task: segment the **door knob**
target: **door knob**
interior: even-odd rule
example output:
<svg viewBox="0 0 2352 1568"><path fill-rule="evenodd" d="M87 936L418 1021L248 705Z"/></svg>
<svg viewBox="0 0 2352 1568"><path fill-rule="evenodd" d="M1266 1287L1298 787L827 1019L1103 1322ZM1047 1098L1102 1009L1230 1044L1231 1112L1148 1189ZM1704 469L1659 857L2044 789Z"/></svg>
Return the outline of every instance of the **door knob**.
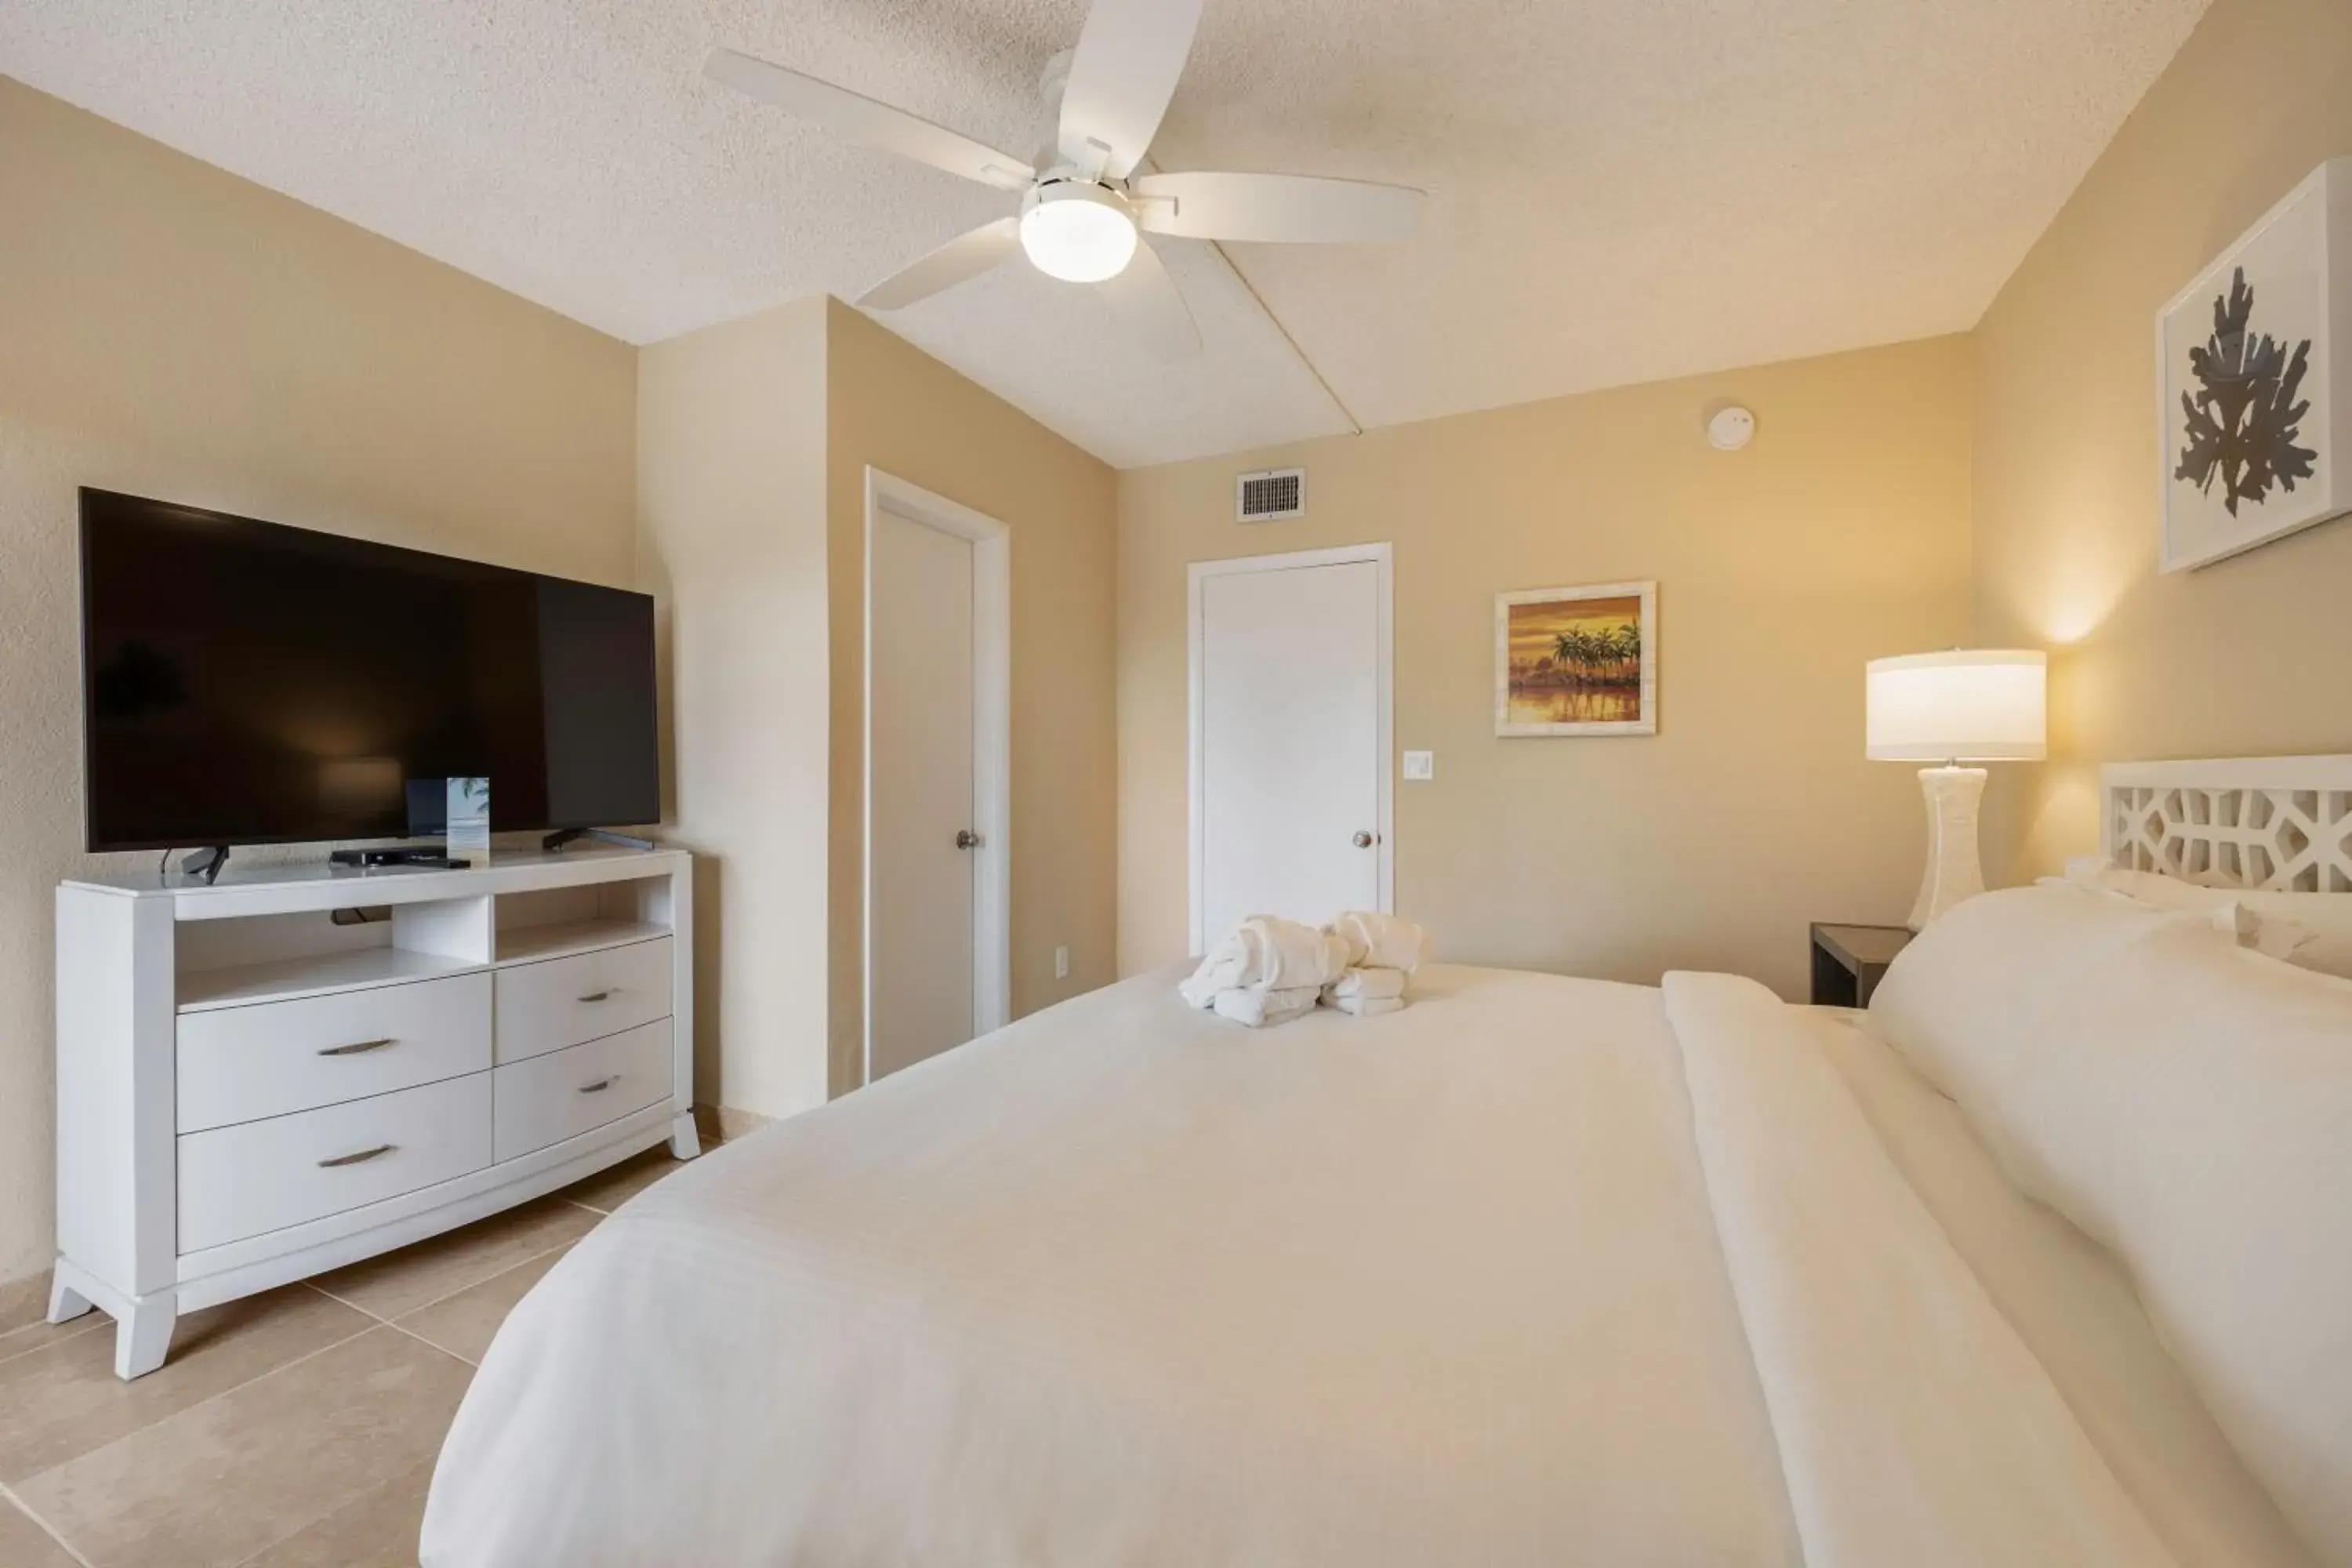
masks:
<svg viewBox="0 0 2352 1568"><path fill-rule="evenodd" d="M955 846L961 850L967 850L978 847L981 842L979 836L968 829L958 831L955 840Z"/></svg>
<svg viewBox="0 0 2352 1568"><path fill-rule="evenodd" d="M1371 847L1375 841L1375 835L1366 831L1358 831L1352 837L1352 843L1359 848Z"/></svg>

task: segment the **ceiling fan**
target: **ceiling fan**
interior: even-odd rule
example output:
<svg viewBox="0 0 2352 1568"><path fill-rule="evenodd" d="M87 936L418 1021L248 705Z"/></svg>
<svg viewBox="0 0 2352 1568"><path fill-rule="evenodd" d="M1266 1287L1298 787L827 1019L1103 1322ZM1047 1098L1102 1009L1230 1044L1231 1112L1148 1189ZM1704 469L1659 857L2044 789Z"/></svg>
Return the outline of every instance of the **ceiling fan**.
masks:
<svg viewBox="0 0 2352 1568"><path fill-rule="evenodd" d="M732 50L715 49L704 68L710 79L856 140L1020 196L1019 212L961 235L867 290L856 303L881 310L899 309L979 275L1022 252L1040 270L1061 280L1095 284L1151 351L1168 360L1196 353L1201 340L1188 305L1154 250L1138 232L1207 240L1327 242L1401 239L1413 231L1424 194L1406 187L1339 179L1263 174L1138 172L1183 70L1203 0L1096 0L1076 47L1047 64L1043 85L1060 100L1056 140L1032 160L1012 155L856 92Z"/></svg>

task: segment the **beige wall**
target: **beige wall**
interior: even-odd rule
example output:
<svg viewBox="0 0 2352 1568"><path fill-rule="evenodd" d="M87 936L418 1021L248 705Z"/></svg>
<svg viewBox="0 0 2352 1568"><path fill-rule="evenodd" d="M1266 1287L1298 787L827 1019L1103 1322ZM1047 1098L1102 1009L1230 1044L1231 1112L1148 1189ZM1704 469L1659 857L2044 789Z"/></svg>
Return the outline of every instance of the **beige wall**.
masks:
<svg viewBox="0 0 2352 1568"><path fill-rule="evenodd" d="M698 1095L768 1115L790 1115L857 1086L862 1053L864 470L869 464L996 518L1011 527L1013 604L1012 952L1015 1016L1112 978L1115 913L1113 579L1115 478L1109 468L837 300L812 299L645 349L639 384L641 578L661 599L674 736L672 838L698 851ZM1072 947L1072 974L1054 979L1053 947Z"/></svg>
<svg viewBox="0 0 2352 1568"><path fill-rule="evenodd" d="M1117 476L1105 465L853 310L831 305L827 430L833 620L832 1086L836 1094L856 1086L861 1037L864 472L868 464L1008 524L1012 563L1012 1005L1015 1017L1111 980L1115 975L1117 832L1114 623ZM1054 977L1055 946L1071 948L1070 976Z"/></svg>
<svg viewBox="0 0 2352 1568"><path fill-rule="evenodd" d="M2096 847L2095 768L2102 761L2352 751L2352 707L2341 681L2352 663L2352 522L2338 521L2194 573L2157 574L2155 312L2216 254L2322 161L2352 152L2352 11L2340 0L2219 0L1995 302L1978 331L1975 636L2052 649L2052 762L2045 768L2005 770L1988 805L1988 857L1992 874L2021 878Z"/></svg>
<svg viewBox="0 0 2352 1568"><path fill-rule="evenodd" d="M76 487L97 485L608 583L628 584L632 572L634 352L625 346L386 241L0 79L0 1282L36 1273L50 1262L53 1162L51 887L81 865L76 538Z"/></svg>
<svg viewBox="0 0 2352 1568"><path fill-rule="evenodd" d="M1129 973L1182 956L1186 946L1186 563L1385 539L1395 543L1395 744L1436 752L1434 782L1397 784L1397 907L1433 929L1442 956L1642 981L1684 965L1737 970L1802 996L1809 920L1899 921L1924 864L1923 809L1912 771L1863 760L1863 666L1868 658L1958 642L1969 616L1969 344L1953 338L1529 405L1285 448L1122 473L1118 562L1120 968ZM1497 739L1492 734L1492 595L1501 590L1644 578L1658 580L1662 725L1654 738ZM1232 521L1234 472L1297 462L1309 469L1310 515L1300 521L1244 528ZM1744 454L1713 452L1700 428L1711 406L1734 397L1757 410L1761 434Z"/></svg>
<svg viewBox="0 0 2352 1568"><path fill-rule="evenodd" d="M644 349L638 371L639 584L656 595L663 654L669 840L697 851L697 1096L702 1100L781 1116L825 1100L826 805L825 301L814 298Z"/></svg>

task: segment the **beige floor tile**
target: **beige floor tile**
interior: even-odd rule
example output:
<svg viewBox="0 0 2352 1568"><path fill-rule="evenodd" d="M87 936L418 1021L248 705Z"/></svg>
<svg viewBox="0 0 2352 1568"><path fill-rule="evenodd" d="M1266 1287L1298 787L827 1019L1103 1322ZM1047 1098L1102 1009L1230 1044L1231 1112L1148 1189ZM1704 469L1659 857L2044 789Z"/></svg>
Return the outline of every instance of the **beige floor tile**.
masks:
<svg viewBox="0 0 2352 1568"><path fill-rule="evenodd" d="M394 1329L379 1328L171 1416L26 1481L16 1490L26 1505L86 1556L107 1568L201 1568L240 1562L360 1500L392 1477L432 1462L471 1375L464 1363Z"/></svg>
<svg viewBox="0 0 2352 1568"><path fill-rule="evenodd" d="M435 1466L428 1461L384 1482L250 1560L244 1568L416 1568L421 1521Z"/></svg>
<svg viewBox="0 0 2352 1568"><path fill-rule="evenodd" d="M78 1568L73 1558L39 1525L8 1501L0 1499L0 1563L11 1568Z"/></svg>
<svg viewBox="0 0 2352 1568"><path fill-rule="evenodd" d="M552 1195L311 1280L318 1289L380 1318L391 1320L452 1295L533 1257L576 1239L594 1225L596 1216Z"/></svg>
<svg viewBox="0 0 2352 1568"><path fill-rule="evenodd" d="M52 1325L43 1321L37 1321L0 1333L0 1361L5 1361L89 1332L113 1329L113 1320L100 1311L92 1310L61 1324Z"/></svg>
<svg viewBox="0 0 2352 1568"><path fill-rule="evenodd" d="M365 1315L297 1285L200 1311L180 1321L164 1366L128 1384L113 1375L114 1333L88 1331L0 1363L0 1481L11 1483L76 1458L371 1326Z"/></svg>
<svg viewBox="0 0 2352 1568"><path fill-rule="evenodd" d="M665 1144L640 1153L559 1191L556 1195L607 1215L636 1194L685 1165L670 1156Z"/></svg>
<svg viewBox="0 0 2352 1568"><path fill-rule="evenodd" d="M509 1311L542 1276L559 1261L567 1247L530 1260L445 1300L396 1320L398 1325L477 1366Z"/></svg>

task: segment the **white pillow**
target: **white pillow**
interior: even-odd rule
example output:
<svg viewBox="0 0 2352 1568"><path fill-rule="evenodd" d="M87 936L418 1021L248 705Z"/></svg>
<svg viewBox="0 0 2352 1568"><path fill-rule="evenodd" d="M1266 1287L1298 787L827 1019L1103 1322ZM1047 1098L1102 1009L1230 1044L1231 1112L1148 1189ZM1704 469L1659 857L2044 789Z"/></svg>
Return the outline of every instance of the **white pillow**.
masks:
<svg viewBox="0 0 2352 1568"><path fill-rule="evenodd" d="M2026 1019L1986 1100L1968 1106L2022 1187L2111 1247L2129 1267L2156 1326L2249 1467L2326 1561L2352 1563L2352 984L2240 951L2189 925L2161 922L2135 938L2083 957Z"/></svg>
<svg viewBox="0 0 2352 1568"><path fill-rule="evenodd" d="M2165 886L2138 892L2105 882L2107 872L2085 873L2081 861L2070 861L2066 878L2040 878L2037 886L2071 887L2105 898L2158 910L2196 914L2209 918L2212 926L2241 946L2288 962L2311 940L2311 933L2288 920L2261 917L2241 902L2239 894L2158 877L2149 879ZM2113 877L2133 877L2142 873L2116 871Z"/></svg>
<svg viewBox="0 0 2352 1568"><path fill-rule="evenodd" d="M1900 953L1876 988L1869 1007L1875 1032L1902 1052L1925 1078L1972 1111L1985 1103L2023 1039L2025 1026L2061 985L2090 962L2169 923L2185 921L2210 931L2210 916L2155 911L2126 900L2059 884L1989 892L1960 903L1924 929Z"/></svg>
<svg viewBox="0 0 2352 1568"><path fill-rule="evenodd" d="M2224 903L2236 902L2261 922L2248 944L2302 967L2352 979L2352 894L2210 889L2157 873L2117 868L2095 856L2068 861L2065 879L2075 886L2115 893L2159 909L2218 909Z"/></svg>

